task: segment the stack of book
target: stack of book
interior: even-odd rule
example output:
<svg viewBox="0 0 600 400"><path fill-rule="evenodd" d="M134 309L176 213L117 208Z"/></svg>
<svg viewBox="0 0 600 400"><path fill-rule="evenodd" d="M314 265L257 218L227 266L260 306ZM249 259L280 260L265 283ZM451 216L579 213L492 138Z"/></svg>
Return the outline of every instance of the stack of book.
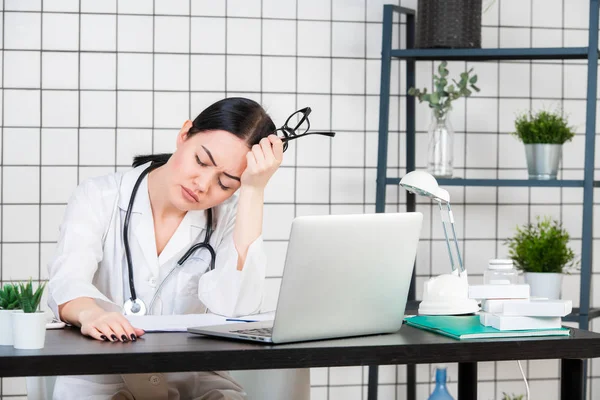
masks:
<svg viewBox="0 0 600 400"><path fill-rule="evenodd" d="M485 326L494 328L503 331L544 330L562 328L562 318L572 312L572 302L568 300L552 300L537 298L531 298L529 294L529 285L474 285L469 287L469 297L481 301L480 323Z"/></svg>

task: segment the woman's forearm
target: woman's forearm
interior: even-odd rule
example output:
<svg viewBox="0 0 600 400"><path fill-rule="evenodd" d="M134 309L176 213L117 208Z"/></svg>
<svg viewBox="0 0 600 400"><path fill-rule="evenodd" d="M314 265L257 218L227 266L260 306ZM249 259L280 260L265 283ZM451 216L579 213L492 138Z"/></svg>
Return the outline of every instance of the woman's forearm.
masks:
<svg viewBox="0 0 600 400"><path fill-rule="evenodd" d="M75 326L81 327L82 321L91 316L104 311L96 302L93 298L81 297L72 300L59 306L58 308L61 320Z"/></svg>
<svg viewBox="0 0 600 400"><path fill-rule="evenodd" d="M234 233L234 242L238 255L238 260L237 269L241 271L244 265L249 247L262 233L264 198L264 189L248 186L241 186L240 191Z"/></svg>

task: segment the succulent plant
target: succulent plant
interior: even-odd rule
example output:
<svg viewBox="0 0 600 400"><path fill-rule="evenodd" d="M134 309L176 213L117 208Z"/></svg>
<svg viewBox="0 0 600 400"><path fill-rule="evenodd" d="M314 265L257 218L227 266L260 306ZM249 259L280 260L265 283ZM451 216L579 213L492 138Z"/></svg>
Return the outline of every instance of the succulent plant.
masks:
<svg viewBox="0 0 600 400"><path fill-rule="evenodd" d="M10 310L19 309L18 289L17 286L10 284L5 284L0 290L0 309L5 310Z"/></svg>
<svg viewBox="0 0 600 400"><path fill-rule="evenodd" d="M439 75L433 74L434 86L434 90L430 93L427 92L427 88L420 90L412 87L408 89L408 94L412 96L416 96L420 102L426 101L433 110L435 117L439 119L443 118L451 108L452 102L462 97L469 97L472 93L472 89L478 92L481 90L475 84L477 81L477 75L471 76L473 68L468 71L461 73L459 83L452 79L453 84L449 84L448 78L449 74L447 67L447 62L443 60L438 67L438 71Z"/></svg>
<svg viewBox="0 0 600 400"><path fill-rule="evenodd" d="M508 395L507 393L503 392L503 395L502 400L523 400L524 396L525 395L513 395L515 394Z"/></svg>
<svg viewBox="0 0 600 400"><path fill-rule="evenodd" d="M36 312L40 303L42 294L46 284L45 282L37 288L35 292L33 291L31 279L27 284L19 283L19 291L18 295L19 303L24 313L32 313Z"/></svg>

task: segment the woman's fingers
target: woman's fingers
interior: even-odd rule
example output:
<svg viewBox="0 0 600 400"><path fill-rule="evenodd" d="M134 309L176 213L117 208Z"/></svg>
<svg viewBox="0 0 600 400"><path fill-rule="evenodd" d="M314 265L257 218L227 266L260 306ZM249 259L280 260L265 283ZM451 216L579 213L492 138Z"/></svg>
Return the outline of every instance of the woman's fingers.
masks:
<svg viewBox="0 0 600 400"><path fill-rule="evenodd" d="M129 321L125 318L123 318L123 320L121 324L122 328L125 332L125 333L127 340L136 341L138 336L138 335L135 331L135 330L131 325Z"/></svg>
<svg viewBox="0 0 600 400"><path fill-rule="evenodd" d="M247 170L253 171L256 169L257 163L255 156L253 151L249 151L246 156L247 160Z"/></svg>
<svg viewBox="0 0 600 400"><path fill-rule="evenodd" d="M265 163L265 167L268 168L272 166L275 162L276 161L271 142L268 138L265 137L259 142L262 152L264 156Z"/></svg>
<svg viewBox="0 0 600 400"><path fill-rule="evenodd" d="M98 329L94 328L93 327L87 334L87 335L97 340L104 341L108 341L108 338L101 332Z"/></svg>
<svg viewBox="0 0 600 400"><path fill-rule="evenodd" d="M133 327L134 331L134 332L137 337L140 337L144 335L145 333L145 331L141 329Z"/></svg>
<svg viewBox="0 0 600 400"><path fill-rule="evenodd" d="M265 156L261 145L257 143L257 145L252 146L252 153L253 153L256 160L256 163L259 168L265 164Z"/></svg>
<svg viewBox="0 0 600 400"><path fill-rule="evenodd" d="M271 177L280 165L283 155L283 143L275 134L264 138L257 144L253 146L247 154L247 165L246 169L242 175L242 185L245 185L263 189L266 185Z"/></svg>
<svg viewBox="0 0 600 400"><path fill-rule="evenodd" d="M112 342L117 341L118 341L118 338L112 328L108 323L100 323L99 325L94 328L96 329L101 333L102 337L101 336L102 340L105 336L107 340Z"/></svg>
<svg viewBox="0 0 600 400"><path fill-rule="evenodd" d="M124 321L120 320L116 320L111 323L111 327L115 333L119 341L126 342L131 340L123 326Z"/></svg>
<svg viewBox="0 0 600 400"><path fill-rule="evenodd" d="M280 163L282 161L283 157L283 141L276 135L269 135L268 138L271 144L272 144L272 148L275 160L276 160Z"/></svg>

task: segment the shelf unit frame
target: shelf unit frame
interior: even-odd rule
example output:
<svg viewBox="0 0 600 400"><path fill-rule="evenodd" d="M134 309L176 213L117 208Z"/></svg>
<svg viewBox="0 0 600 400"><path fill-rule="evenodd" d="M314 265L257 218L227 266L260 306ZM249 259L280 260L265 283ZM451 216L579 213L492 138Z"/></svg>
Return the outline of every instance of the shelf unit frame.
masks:
<svg viewBox="0 0 600 400"><path fill-rule="evenodd" d="M431 49L415 49L415 9L384 4L382 39L377 175L376 180L376 213L385 212L386 186L399 184L400 178L389 178L387 175L391 64L392 58L406 60L406 88L415 87L416 61L490 61L513 60L587 60L587 82L584 169L584 180L557 180L547 181L522 179L438 179L439 186L535 187L578 187L583 189L583 211L581 252L580 305L564 320L578 323L580 329L589 329L589 321L593 318L600 316L600 309L590 309L590 291L593 254L593 209L594 187L600 187L600 181L594 181L594 160L595 154L598 52L599 0L589 0L589 11L588 47L536 48ZM406 173L416 170L415 155L416 133L415 114L416 108L415 97L407 95L405 105L406 133ZM406 49L392 49L392 38L395 12L406 17ZM377 399L378 366L370 366L369 374L368 400ZM414 365L407 368L407 400L416 399L415 379L416 372ZM407 192L406 212L416 211L416 202L415 195ZM415 272L414 270L408 299L411 304L417 304L415 297Z"/></svg>

